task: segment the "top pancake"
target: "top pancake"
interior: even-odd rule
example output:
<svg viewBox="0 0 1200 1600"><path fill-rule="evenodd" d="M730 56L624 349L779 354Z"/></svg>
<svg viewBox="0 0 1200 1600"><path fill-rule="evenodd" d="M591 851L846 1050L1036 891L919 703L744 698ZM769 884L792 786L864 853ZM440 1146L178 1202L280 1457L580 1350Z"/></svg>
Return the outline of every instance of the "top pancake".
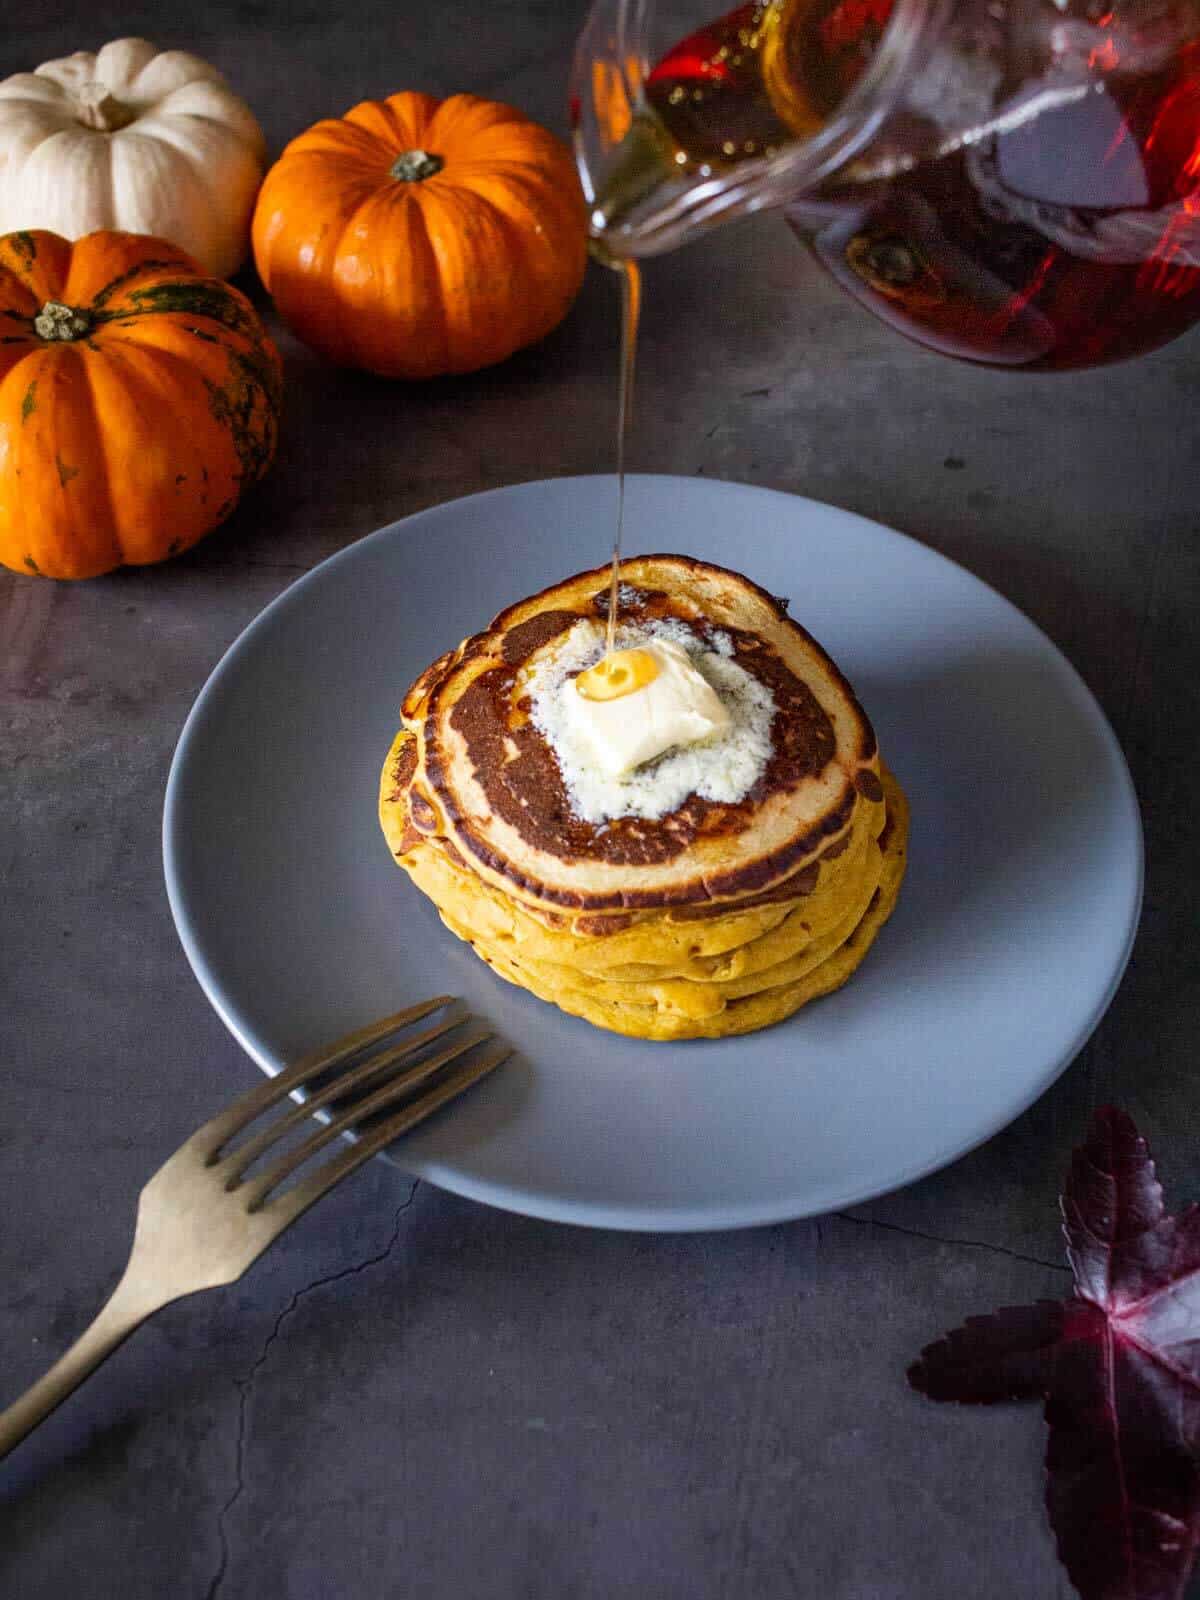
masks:
<svg viewBox="0 0 1200 1600"><path fill-rule="evenodd" d="M404 777L411 823L419 832L450 844L481 878L533 907L601 913L690 907L713 911L779 889L852 831L857 807L882 800L875 733L844 678L819 645L785 613L786 605L738 574L679 555L631 557L621 565L621 624L677 618L699 633L718 628L731 638L736 662L770 688L777 706L771 732L773 752L761 777L744 799L732 805L692 796L660 820L623 816L595 826L572 814L554 752L527 717L521 674L582 618L601 619L607 610L607 566L580 574L500 613L490 626L426 668L405 697L402 718L417 740Z"/></svg>

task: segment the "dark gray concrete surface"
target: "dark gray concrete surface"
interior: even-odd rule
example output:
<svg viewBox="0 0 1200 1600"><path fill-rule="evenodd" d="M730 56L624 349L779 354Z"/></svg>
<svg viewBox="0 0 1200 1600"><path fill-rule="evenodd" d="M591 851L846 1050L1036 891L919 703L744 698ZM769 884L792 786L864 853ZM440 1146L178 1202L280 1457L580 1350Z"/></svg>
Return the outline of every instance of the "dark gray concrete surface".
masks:
<svg viewBox="0 0 1200 1600"><path fill-rule="evenodd" d="M485 1210L375 1165L313 1213L237 1286L180 1303L155 1319L0 1469L0 1594L8 1599L285 1600L955 1600L1068 1595L1041 1509L1042 1424L1036 1406L962 1411L927 1404L907 1390L903 1370L923 1344L967 1314L1065 1289L1055 1196L1091 1107L1115 1099L1141 1122L1174 1199L1200 1198L1197 832L1190 805L1200 728L1196 439L1200 349L1195 335L1140 363L1065 379L1004 376L955 365L910 348L838 295L774 219L761 218L650 266L634 467L739 479L810 494L882 519L966 564L1035 618L1070 657L1104 704L1131 761L1147 829L1148 883L1143 926L1128 977L1095 1038L1060 1083L1012 1127L945 1172L850 1214L734 1235L642 1238L553 1226ZM395 517L467 492L548 474L611 469L617 298L595 270L569 320L543 347L479 377L406 388L327 369L280 330L289 399L281 457L270 478L224 529L174 564L75 586L0 576L0 1403L17 1394L82 1327L123 1265L139 1185L186 1133L256 1075L201 996L173 932L159 866L160 807L172 749L188 707L218 656L263 605L320 559ZM91 5L42 0L0 31L0 75L135 31L212 56L260 114L274 150L309 121L403 86L504 96L560 128L579 0L349 0L342 6L245 0Z"/></svg>

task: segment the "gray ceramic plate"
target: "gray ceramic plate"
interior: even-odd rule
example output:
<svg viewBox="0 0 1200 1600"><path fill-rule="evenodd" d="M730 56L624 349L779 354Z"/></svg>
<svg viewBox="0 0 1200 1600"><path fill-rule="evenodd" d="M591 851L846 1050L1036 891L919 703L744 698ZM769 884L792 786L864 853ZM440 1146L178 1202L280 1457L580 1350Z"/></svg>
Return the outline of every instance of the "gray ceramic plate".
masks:
<svg viewBox="0 0 1200 1600"><path fill-rule="evenodd" d="M1104 1013L1128 958L1140 905L1142 861L1138 806L1120 749L1098 706L1069 664L1024 616L965 571L888 529L821 504L752 487L680 478L633 479L627 521L630 551L679 550L737 568L781 596L850 676L913 803L910 868L897 912L851 984L770 1031L731 1041L649 1045L602 1033L502 983L449 933L391 860L376 823L377 782L404 689L420 668L514 600L604 559L614 520L613 478L538 481L453 502L408 518L342 551L286 591L235 642L200 695L180 739L166 793L165 876L177 927L197 977L234 1036L266 1071L359 1023L428 993L454 991L521 1048L514 1063L413 1135L395 1153L404 1168L461 1194L541 1217L642 1230L731 1227L820 1213L904 1184L948 1162L1008 1123L1064 1070Z"/></svg>

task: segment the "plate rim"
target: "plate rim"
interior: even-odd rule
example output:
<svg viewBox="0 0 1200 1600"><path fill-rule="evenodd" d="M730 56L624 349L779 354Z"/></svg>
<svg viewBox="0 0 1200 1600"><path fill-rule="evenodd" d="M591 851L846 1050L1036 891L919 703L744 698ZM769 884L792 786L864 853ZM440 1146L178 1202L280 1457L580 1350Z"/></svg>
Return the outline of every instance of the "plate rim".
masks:
<svg viewBox="0 0 1200 1600"><path fill-rule="evenodd" d="M1145 884L1144 829L1136 789L1122 746L1101 704L1071 660L1038 623L993 586L960 563L913 536L873 518L803 494L735 480L662 473L628 473L626 481L702 487L705 493L753 493L854 523L878 537L900 541L924 558L943 564L1034 633L1069 683L1113 760L1122 806L1128 811L1134 855L1134 882L1119 954L1105 988L1064 1050L980 1131L975 1131L873 1187L824 1192L797 1209L797 1203L722 1205L718 1217L695 1206L664 1207L649 1213L644 1207L549 1197L494 1180L480 1180L433 1160L406 1165L385 1151L381 1158L413 1176L468 1199L539 1220L633 1232L716 1232L802 1220L892 1194L955 1162L1000 1133L1035 1103L1072 1064L1107 1012L1123 980L1139 931ZM477 502L510 497L546 484L617 485L614 473L548 475L505 484L431 504L391 521L334 551L275 595L226 646L196 694L176 740L164 792L161 834L165 889L176 932L200 989L229 1033L260 1070L273 1078L284 1066L263 1048L229 1003L207 961L187 907L175 850L184 769L210 698L216 696L242 650L298 593L368 545L395 538L408 523Z"/></svg>

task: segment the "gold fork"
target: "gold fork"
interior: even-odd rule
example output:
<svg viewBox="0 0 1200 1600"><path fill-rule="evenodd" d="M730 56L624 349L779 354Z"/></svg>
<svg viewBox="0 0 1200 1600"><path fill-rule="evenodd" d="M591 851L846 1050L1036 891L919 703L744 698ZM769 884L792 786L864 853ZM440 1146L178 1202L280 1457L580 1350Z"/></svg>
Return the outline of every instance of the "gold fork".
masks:
<svg viewBox="0 0 1200 1600"><path fill-rule="evenodd" d="M494 1037L488 1029L466 1028L469 1018L452 997L437 996L351 1033L323 1051L308 1056L250 1091L201 1127L169 1158L141 1191L133 1245L124 1274L94 1321L53 1367L0 1416L0 1460L149 1316L178 1298L200 1290L234 1282L269 1245L312 1204L382 1148L468 1088L512 1054L505 1045L479 1050ZM279 1140L323 1106L331 1109L326 1123L255 1176L247 1173ZM258 1132L226 1149L250 1124L296 1089L307 1086L307 1096ZM323 1148L356 1128L358 1137L272 1199L273 1192ZM416 1032L404 1032L437 1012L437 1020Z"/></svg>

